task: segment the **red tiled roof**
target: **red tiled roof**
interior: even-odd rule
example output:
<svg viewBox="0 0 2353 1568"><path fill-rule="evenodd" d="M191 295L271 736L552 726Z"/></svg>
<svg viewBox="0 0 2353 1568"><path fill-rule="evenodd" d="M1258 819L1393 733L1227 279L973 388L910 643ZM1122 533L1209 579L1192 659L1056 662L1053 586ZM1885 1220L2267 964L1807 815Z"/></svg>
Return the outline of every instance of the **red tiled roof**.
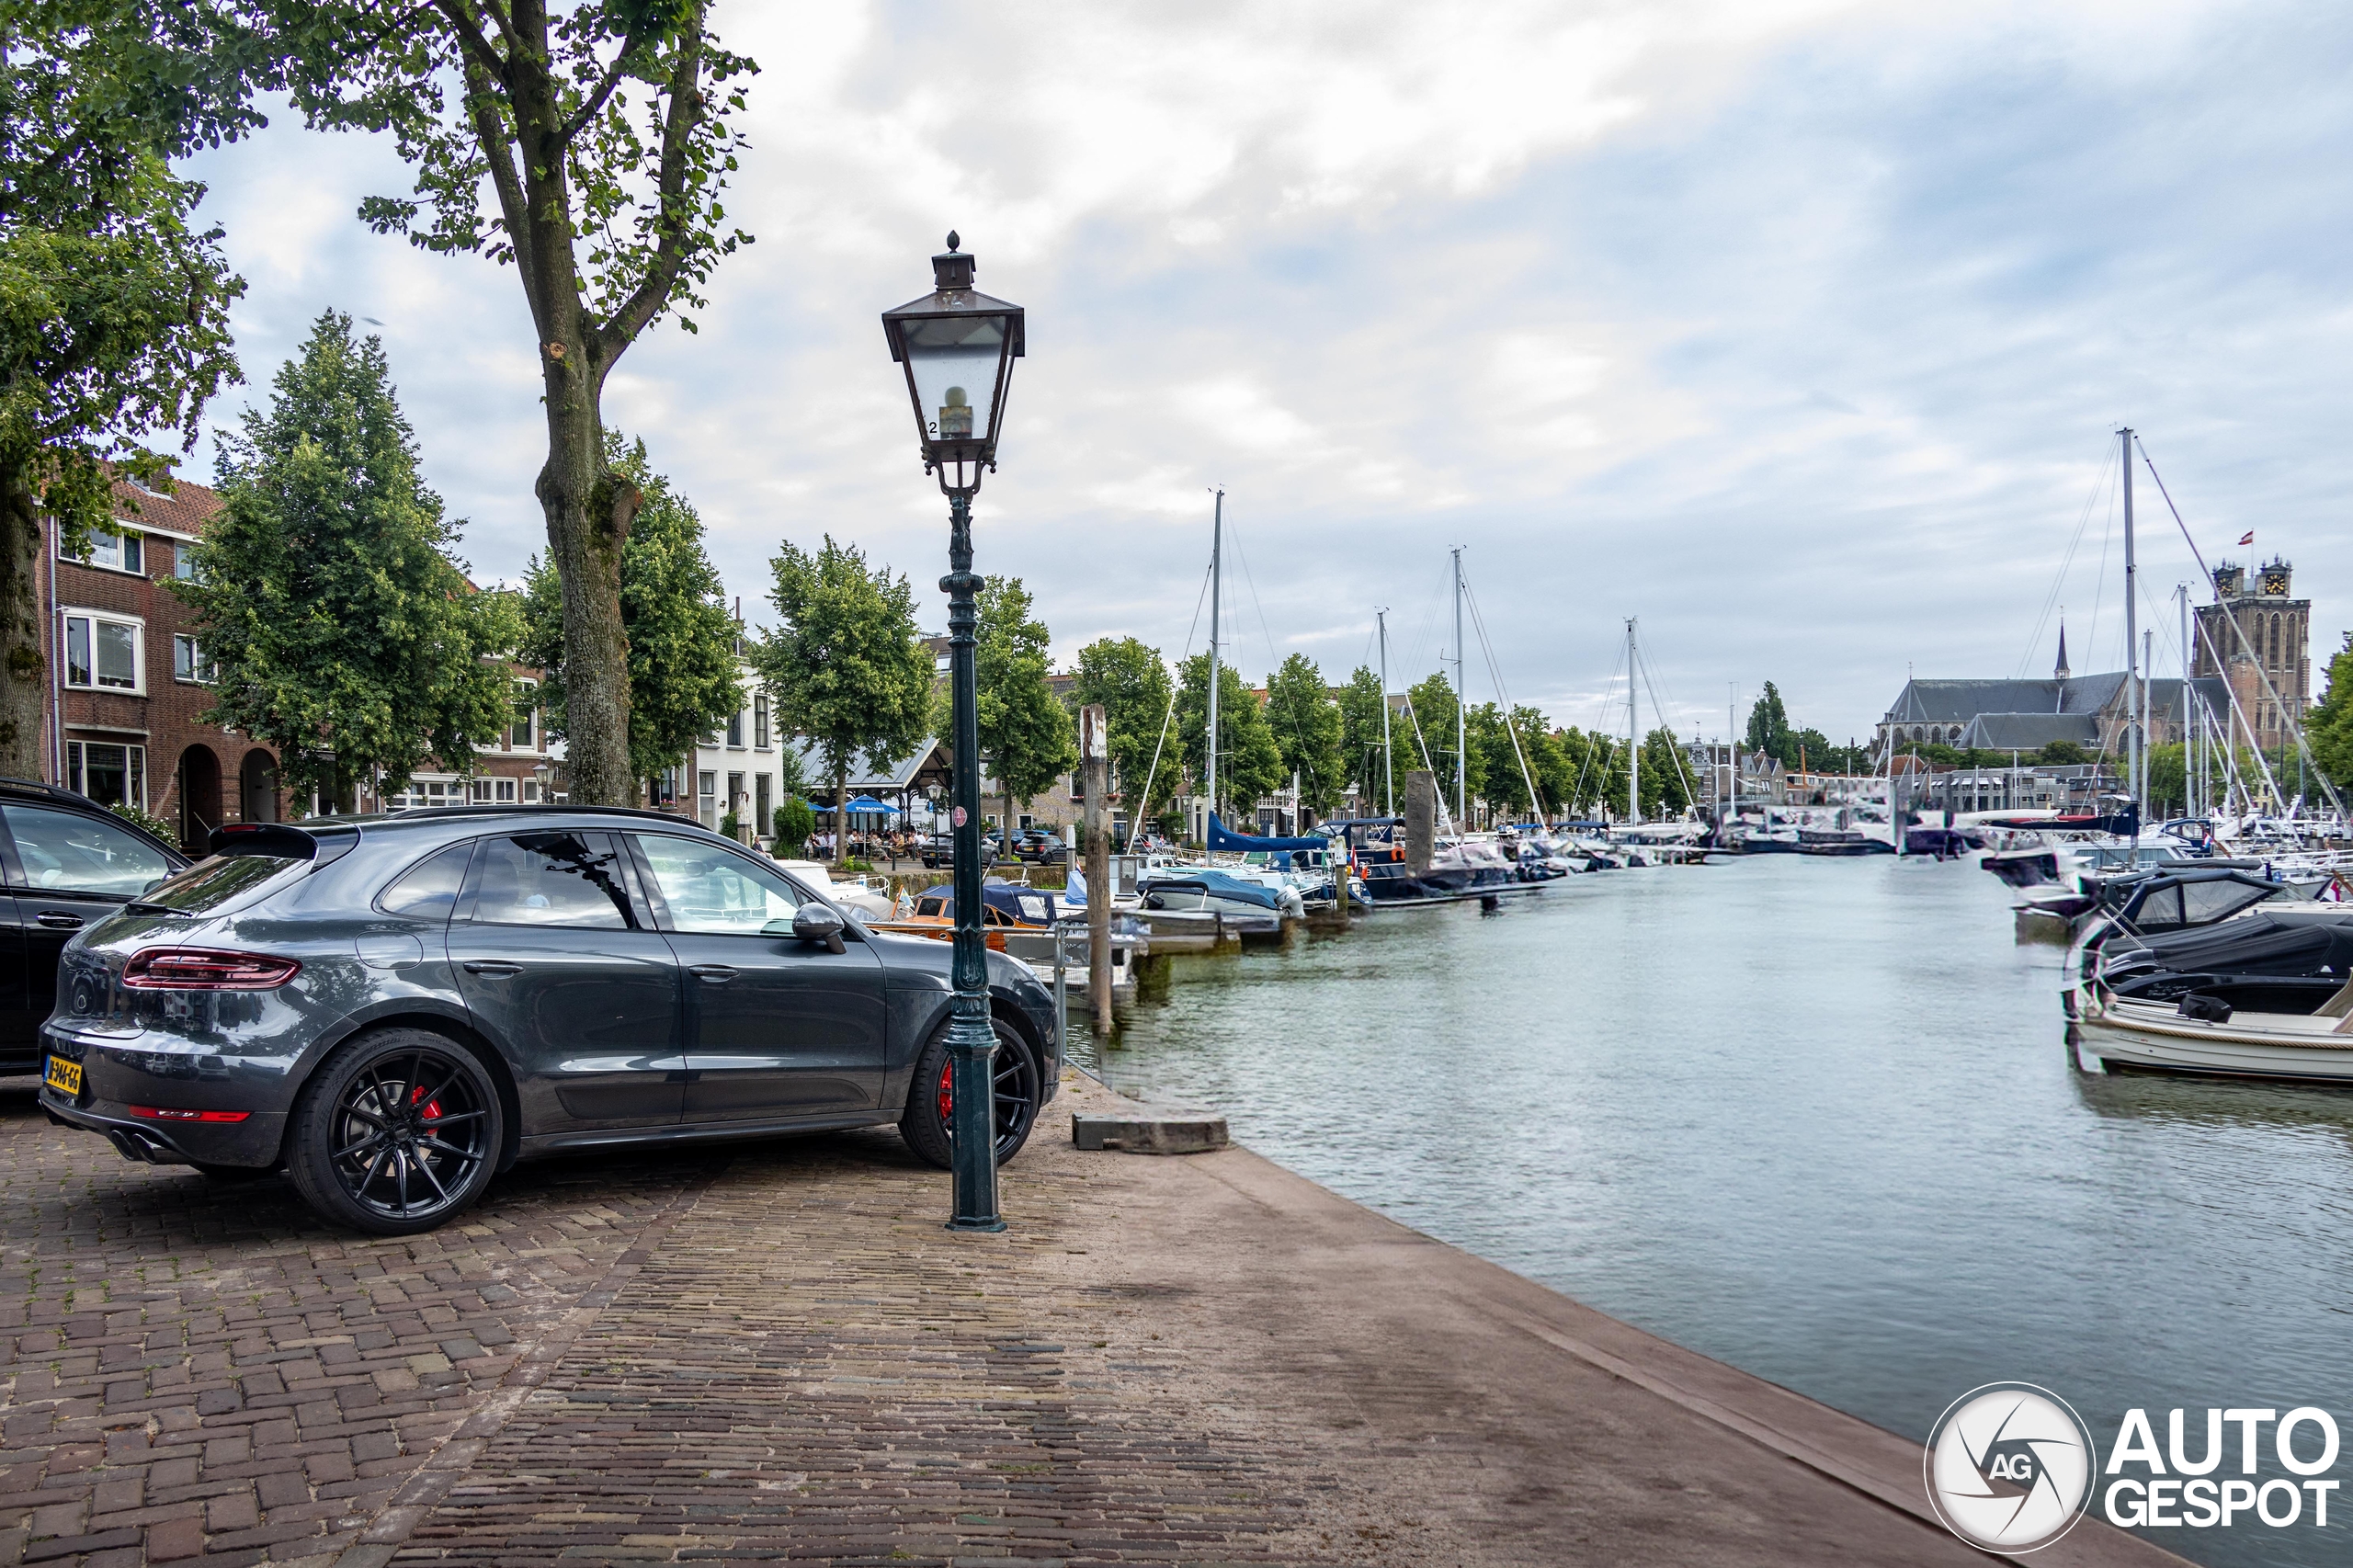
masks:
<svg viewBox="0 0 2353 1568"><path fill-rule="evenodd" d="M116 517L190 535L200 534L204 523L222 509L223 503L217 491L185 480L173 483L170 495L146 491L119 479L113 485Z"/></svg>

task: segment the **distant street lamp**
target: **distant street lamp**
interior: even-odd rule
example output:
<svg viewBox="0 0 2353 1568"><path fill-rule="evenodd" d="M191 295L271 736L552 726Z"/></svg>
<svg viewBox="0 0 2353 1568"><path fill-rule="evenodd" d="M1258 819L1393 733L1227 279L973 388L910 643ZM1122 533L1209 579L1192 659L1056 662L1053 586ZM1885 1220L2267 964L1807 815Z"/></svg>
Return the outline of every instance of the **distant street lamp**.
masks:
<svg viewBox="0 0 2353 1568"><path fill-rule="evenodd" d="M990 1014L983 930L975 665L976 594L983 580L972 570L971 505L985 470L993 471L1013 359L1025 355L1023 310L973 290L974 257L959 251L959 235L949 233L947 252L934 256L935 292L884 312L882 320L893 360L904 367L926 473L937 472L951 513L950 572L938 585L949 597L953 775L951 790L955 903L952 969L955 994L946 1044L951 1065L952 1230L995 1232L1006 1229L998 1210L995 1146L993 1062L996 1047Z"/></svg>

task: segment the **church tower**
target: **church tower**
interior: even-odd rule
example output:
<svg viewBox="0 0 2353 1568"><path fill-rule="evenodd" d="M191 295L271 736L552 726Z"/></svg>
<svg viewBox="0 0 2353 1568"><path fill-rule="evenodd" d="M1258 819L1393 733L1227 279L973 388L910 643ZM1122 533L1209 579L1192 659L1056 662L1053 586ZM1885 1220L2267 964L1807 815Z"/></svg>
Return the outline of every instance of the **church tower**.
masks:
<svg viewBox="0 0 2353 1568"><path fill-rule="evenodd" d="M2059 634L2057 655L2053 679L2063 684L2071 678L2063 621L2063 618Z"/></svg>
<svg viewBox="0 0 2353 1568"><path fill-rule="evenodd" d="M2310 703L2309 600L2291 597L2292 565L2279 557L2258 568L2221 562L2213 573L2214 602L2197 607L2195 675L2227 678L2239 708L2254 726L2257 744L2267 750L2284 744L2300 726Z"/></svg>

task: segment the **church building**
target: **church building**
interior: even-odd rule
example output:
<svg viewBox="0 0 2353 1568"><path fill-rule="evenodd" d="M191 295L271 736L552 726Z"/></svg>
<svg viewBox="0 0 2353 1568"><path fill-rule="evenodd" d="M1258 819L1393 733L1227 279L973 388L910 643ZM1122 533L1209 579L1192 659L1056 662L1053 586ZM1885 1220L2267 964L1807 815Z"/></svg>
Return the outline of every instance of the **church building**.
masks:
<svg viewBox="0 0 2353 1568"><path fill-rule="evenodd" d="M2063 626L2053 675L2049 680L1911 679L1878 723L1874 736L1879 748L1916 743L2031 755L2054 741L2067 740L2092 753L2121 756L2130 716L2129 681L2123 671L2075 677L2070 670ZM2188 728L2180 678L2147 679L2150 709L2149 744L2180 744ZM2222 677L2202 676L2191 683L2202 704L2217 714L2227 710L2231 689Z"/></svg>

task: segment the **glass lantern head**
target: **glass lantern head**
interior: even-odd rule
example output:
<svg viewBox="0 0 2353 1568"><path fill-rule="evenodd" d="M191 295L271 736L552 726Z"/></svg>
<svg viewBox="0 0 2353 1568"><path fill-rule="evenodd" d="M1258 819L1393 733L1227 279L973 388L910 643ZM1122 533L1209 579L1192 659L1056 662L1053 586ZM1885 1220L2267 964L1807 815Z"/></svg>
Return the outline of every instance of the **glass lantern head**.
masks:
<svg viewBox="0 0 2353 1568"><path fill-rule="evenodd" d="M938 471L943 490L977 491L983 470L993 469L1013 360L1025 355L1023 309L973 290L974 257L958 250L958 235L950 232L948 251L934 256L935 292L885 312L882 319L893 359L903 367L926 472Z"/></svg>

